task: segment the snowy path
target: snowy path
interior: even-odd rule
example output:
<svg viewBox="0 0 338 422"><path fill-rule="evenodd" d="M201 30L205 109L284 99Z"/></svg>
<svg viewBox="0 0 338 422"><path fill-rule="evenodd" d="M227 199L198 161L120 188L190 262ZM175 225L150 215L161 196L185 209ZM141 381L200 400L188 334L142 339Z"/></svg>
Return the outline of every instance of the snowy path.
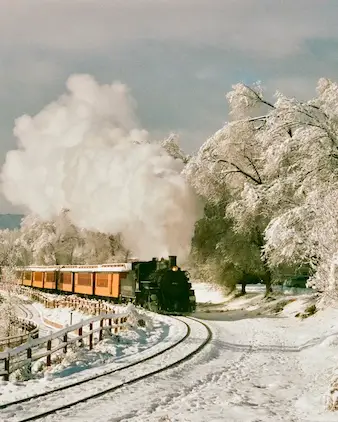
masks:
<svg viewBox="0 0 338 422"><path fill-rule="evenodd" d="M335 324L326 317L329 323L326 327L320 317L300 323L299 320L287 318L264 318L248 319L239 312L237 316L217 315L207 314L208 324L212 327L213 340L203 351L189 361L176 368L124 387L118 391L43 419L47 421L55 421L140 422L158 422L166 416L173 422L216 422L220 421L235 422L329 422L337 420L337 415L325 412L323 399L328 387L330 374L337 365L337 341L334 336L324 339L337 329L337 314L333 315ZM310 347L308 342L315 338L318 344ZM323 332L323 342L318 340L318 332Z"/></svg>
<svg viewBox="0 0 338 422"><path fill-rule="evenodd" d="M189 332L183 337L183 341L167 350L168 345L163 353L147 359L140 364L120 370L101 378L97 379L89 380L84 384L74 386L66 391L67 397L65 400L65 392L56 392L44 397L42 405L41 398L27 402L23 405L21 403L2 410L1 414L4 419L10 421L14 420L24 421L31 420L31 417L37 414L37 401L39 404L39 414L50 410L56 409L60 406L70 406L74 403L89 398L94 395L99 396L107 390L111 391L121 388L126 384L133 383L135 379L141 378L147 376L152 373L157 372L177 363L186 357L198 351L209 338L208 330L200 322L184 318L180 318L184 323L189 325ZM59 412L51 417L59 419Z"/></svg>

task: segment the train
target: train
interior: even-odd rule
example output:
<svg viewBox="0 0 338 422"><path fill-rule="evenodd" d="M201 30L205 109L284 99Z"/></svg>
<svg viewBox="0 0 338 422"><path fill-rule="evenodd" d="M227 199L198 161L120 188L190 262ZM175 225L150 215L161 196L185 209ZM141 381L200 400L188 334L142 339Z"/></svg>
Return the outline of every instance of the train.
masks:
<svg viewBox="0 0 338 422"><path fill-rule="evenodd" d="M17 281L22 285L50 292L55 292L63 294L75 294L85 297L103 299L117 303L131 302L152 311L160 313L190 313L196 310L196 300L194 291L189 280L189 273L177 266L177 256L169 256L167 260L154 258L150 261L144 261L132 260L131 262L94 265L32 266L16 268Z"/></svg>

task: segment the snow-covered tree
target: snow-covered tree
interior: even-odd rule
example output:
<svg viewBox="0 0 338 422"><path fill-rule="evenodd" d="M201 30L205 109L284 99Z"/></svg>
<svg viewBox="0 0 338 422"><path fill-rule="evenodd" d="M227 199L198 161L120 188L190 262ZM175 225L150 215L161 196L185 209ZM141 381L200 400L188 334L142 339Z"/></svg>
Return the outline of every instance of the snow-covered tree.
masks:
<svg viewBox="0 0 338 422"><path fill-rule="evenodd" d="M271 204L277 205L272 219L266 231L265 254L273 266L281 262L295 261L309 263L313 269L313 276L310 280L310 285L328 293L337 295L335 268L336 264L338 237L337 223L338 215L336 208L338 196L338 84L322 78L317 85L317 98L304 103L278 95L275 109L267 119L268 129L262 138L266 151L266 173L270 181L270 188L266 193L267 201ZM288 134L284 135L287 128Z"/></svg>
<svg viewBox="0 0 338 422"><path fill-rule="evenodd" d="M181 148L179 143L179 139L178 135L174 134L172 134L167 138L165 139L160 142L161 147L171 156L176 159L177 159L181 160L185 165L189 160L190 156L185 154L183 150Z"/></svg>
<svg viewBox="0 0 338 422"><path fill-rule="evenodd" d="M191 159L185 169L185 174L198 193L211 203L220 204L225 196L229 198L224 206L224 218L231 220L232 224L229 228L232 237L237 234L237 238L233 245L241 244L244 235L250 250L256 250L255 256L259 255L264 240L263 233L269 220L265 212L263 196L265 186L263 152L261 144L257 142L256 135L262 128L262 121L252 118L229 123L207 140L196 156ZM238 114L240 100L244 96L243 104L246 109L249 103L254 107L261 98L260 94L253 95L254 90L242 88L242 94L236 92L228 96L231 105L235 104L233 109ZM267 292L270 291L271 275L268 265L263 261L259 261L255 272L260 272L267 286ZM231 248L237 249L228 243L229 253ZM246 93L250 99L244 102ZM262 273L260 268L262 264L265 269ZM247 266L252 266L251 261ZM244 246L243 251L248 250ZM239 90L238 86L234 87Z"/></svg>
<svg viewBox="0 0 338 422"><path fill-rule="evenodd" d="M262 264L260 253L260 248L245 234L239 233L235 231L233 221L225 216L225 204L221 202L217 204L210 203L206 204L204 217L197 222L194 236L192 244L192 249L193 275L211 282L216 282L221 285L226 287L229 291L233 290L238 283L242 284L242 293L245 293L246 284L252 282L253 280L257 281L264 277L264 268Z"/></svg>
<svg viewBox="0 0 338 422"><path fill-rule="evenodd" d="M71 222L68 216L68 211L62 211L59 216L51 220L46 221L41 219L34 215L28 215L23 219L16 244L18 258L16 262L20 265L28 265L32 264L45 265L88 264L95 264L111 262L118 260L124 261L128 258L130 253L123 245L123 241L120 235L114 235L78 228Z"/></svg>
<svg viewBox="0 0 338 422"><path fill-rule="evenodd" d="M12 230L6 229L4 230L0 230L0 272L3 267L15 265L15 264L20 258L20 234L19 230Z"/></svg>
<svg viewBox="0 0 338 422"><path fill-rule="evenodd" d="M31 253L32 259L31 263L43 265L49 265L72 264L77 259L73 256L76 250L83 242L79 229L71 223L67 215L67 211L62 211L59 216L50 221L45 221L40 219L34 215L28 215L22 220L21 227L21 239L27 250Z"/></svg>
<svg viewBox="0 0 338 422"><path fill-rule="evenodd" d="M17 305L19 305L21 301L19 295L19 287L15 267L10 261L2 270L1 277L0 304L0 312L1 316L0 321L0 337L8 337L15 334L15 324L13 324L17 318Z"/></svg>
<svg viewBox="0 0 338 422"><path fill-rule="evenodd" d="M86 230L81 230L81 244L75 249L74 255L78 263L89 264L99 264L120 261L126 261L129 257L130 252L124 247L120 236L115 234L115 236L99 232Z"/></svg>
<svg viewBox="0 0 338 422"><path fill-rule="evenodd" d="M18 286L16 273L15 269L16 265L21 263L21 251L22 253L20 233L19 230L0 230L0 316L0 337L6 337L14 334L14 327L13 322L17 315L17 310L16 306L20 303L20 299L18 297Z"/></svg>
<svg viewBox="0 0 338 422"><path fill-rule="evenodd" d="M232 198L226 209L226 218L233 218L234 228L238 233L246 233L263 251L262 260L269 280L269 268L285 263L310 264L315 274L311 282L322 290L332 289L337 248L335 200L337 196L338 142L338 85L322 78L318 84L316 98L305 103L277 92L275 102L266 101L260 86L249 87L238 83L227 96L233 120L211 137L201 148L196 157L190 160L185 171L190 181L201 195L213 203L219 203L226 192Z"/></svg>

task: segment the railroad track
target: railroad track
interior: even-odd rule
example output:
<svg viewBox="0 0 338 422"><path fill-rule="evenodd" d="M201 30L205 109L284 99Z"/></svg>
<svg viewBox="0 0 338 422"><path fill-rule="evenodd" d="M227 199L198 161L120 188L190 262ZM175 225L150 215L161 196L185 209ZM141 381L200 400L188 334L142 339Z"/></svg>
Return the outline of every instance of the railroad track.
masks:
<svg viewBox="0 0 338 422"><path fill-rule="evenodd" d="M153 355L132 363L120 368L108 371L102 374L97 375L38 394L0 405L1 410L0 415L7 421L23 422L41 419L48 416L90 400L97 398L120 389L125 386L134 384L139 381L177 366L189 360L203 349L212 339L212 333L209 327L205 323L190 317L179 317L178 319L186 325L186 334L180 340L161 351ZM19 413L26 415L21 418L15 415ZM68 389L66 398L62 392ZM36 411L43 406L46 408L38 412ZM83 390L83 383L85 386ZM43 401L40 400L44 397Z"/></svg>
<svg viewBox="0 0 338 422"><path fill-rule="evenodd" d="M30 320L32 320L34 317L33 313L28 309L22 305L16 305L16 306L20 311L23 314L23 318Z"/></svg>
<svg viewBox="0 0 338 422"><path fill-rule="evenodd" d="M23 318L30 320L34 320L34 315L32 311L24 306L24 305L19 304L15 306L20 312L23 316ZM42 337L48 335L51 331L53 329L42 322L42 324L39 324L38 322L39 330L39 336Z"/></svg>

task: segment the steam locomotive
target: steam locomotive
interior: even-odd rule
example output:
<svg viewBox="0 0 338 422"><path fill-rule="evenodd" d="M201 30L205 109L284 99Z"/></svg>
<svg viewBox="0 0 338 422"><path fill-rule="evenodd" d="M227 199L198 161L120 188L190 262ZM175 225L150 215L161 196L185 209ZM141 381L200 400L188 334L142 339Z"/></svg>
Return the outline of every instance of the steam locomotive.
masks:
<svg viewBox="0 0 338 422"><path fill-rule="evenodd" d="M69 294L76 294L87 297L95 297L119 303L132 302L154 312L167 313L189 313L194 311L196 307L195 295L189 280L189 274L177 266L176 256L170 256L167 260L154 258L150 261L135 261L131 262L97 265L79 265L75 266L67 265L63 266L27 267L17 269L17 277L20 284L48 291Z"/></svg>

